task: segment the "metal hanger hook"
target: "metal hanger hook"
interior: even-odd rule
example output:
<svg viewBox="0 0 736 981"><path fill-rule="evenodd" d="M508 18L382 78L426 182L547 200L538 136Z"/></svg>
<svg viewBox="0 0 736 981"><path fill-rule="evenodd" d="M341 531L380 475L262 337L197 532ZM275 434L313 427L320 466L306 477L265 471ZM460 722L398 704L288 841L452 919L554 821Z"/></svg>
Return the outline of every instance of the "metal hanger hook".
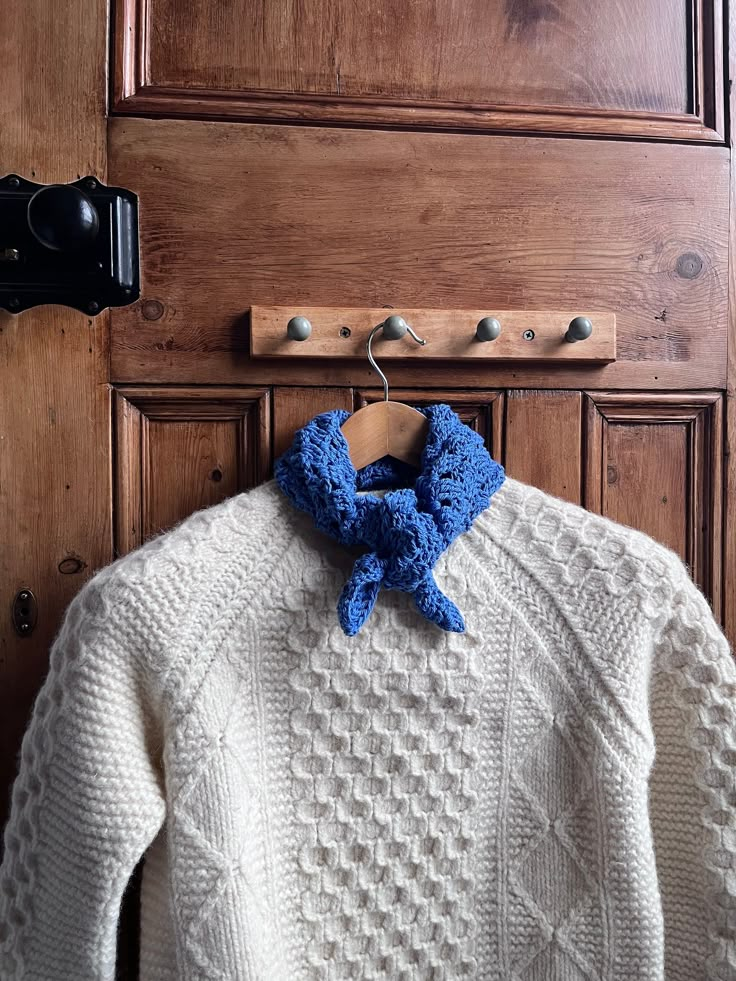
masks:
<svg viewBox="0 0 736 981"><path fill-rule="evenodd" d="M401 316L392 315L385 321L377 325L371 330L366 344L368 360L382 380L384 393L384 402L389 400L388 394L389 388L387 378L376 362L372 352L372 342L375 334L382 329L386 338L390 340L401 339L407 332L419 344L423 346L428 342L424 339L420 338Z"/></svg>

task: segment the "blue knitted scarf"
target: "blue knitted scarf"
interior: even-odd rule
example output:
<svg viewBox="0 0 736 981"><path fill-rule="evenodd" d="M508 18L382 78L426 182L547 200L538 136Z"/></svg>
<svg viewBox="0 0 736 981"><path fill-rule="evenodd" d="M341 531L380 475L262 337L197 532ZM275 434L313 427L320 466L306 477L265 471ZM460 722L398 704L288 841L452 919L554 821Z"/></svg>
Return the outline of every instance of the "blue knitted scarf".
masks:
<svg viewBox="0 0 736 981"><path fill-rule="evenodd" d="M420 409L429 421L429 432L421 457L421 474L388 456L356 472L341 427L350 414L340 409L319 415L297 432L292 446L274 465L278 485L295 506L311 515L317 528L347 546L364 545L368 550L356 560L352 574L341 594L338 605L339 622L347 636L355 635L370 615L381 587L412 593L419 612L445 630L463 632L464 620L456 606L436 585L432 571L440 555L488 507L491 497L506 479L503 468L491 458L480 436L460 420L448 405L440 404ZM357 492L390 488L382 497Z"/></svg>

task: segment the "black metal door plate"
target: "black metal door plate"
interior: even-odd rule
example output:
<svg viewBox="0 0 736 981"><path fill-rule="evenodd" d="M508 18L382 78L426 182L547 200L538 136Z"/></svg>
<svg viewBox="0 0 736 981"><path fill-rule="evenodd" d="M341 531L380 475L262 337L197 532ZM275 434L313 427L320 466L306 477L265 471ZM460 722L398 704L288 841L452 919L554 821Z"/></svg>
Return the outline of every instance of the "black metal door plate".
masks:
<svg viewBox="0 0 736 981"><path fill-rule="evenodd" d="M0 308L15 313L42 304L61 304L94 315L111 306L123 306L134 302L140 294L138 231L138 200L135 194L125 188L107 187L91 176L69 184L42 185L11 174L0 179Z"/></svg>

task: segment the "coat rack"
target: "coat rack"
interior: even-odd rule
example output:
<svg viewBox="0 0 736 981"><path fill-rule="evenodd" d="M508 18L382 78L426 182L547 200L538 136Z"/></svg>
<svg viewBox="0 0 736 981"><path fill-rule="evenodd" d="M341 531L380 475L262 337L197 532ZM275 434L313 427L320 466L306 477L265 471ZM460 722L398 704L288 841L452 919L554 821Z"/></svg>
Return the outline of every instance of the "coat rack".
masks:
<svg viewBox="0 0 736 981"><path fill-rule="evenodd" d="M407 308L403 309L252 306L250 320L250 353L253 358L298 357L364 359L368 335L377 324L401 320L426 339L426 346L384 344L386 340L378 338L382 359L480 360L495 361L553 361L606 363L616 360L616 319L613 313L582 311L516 311Z"/></svg>

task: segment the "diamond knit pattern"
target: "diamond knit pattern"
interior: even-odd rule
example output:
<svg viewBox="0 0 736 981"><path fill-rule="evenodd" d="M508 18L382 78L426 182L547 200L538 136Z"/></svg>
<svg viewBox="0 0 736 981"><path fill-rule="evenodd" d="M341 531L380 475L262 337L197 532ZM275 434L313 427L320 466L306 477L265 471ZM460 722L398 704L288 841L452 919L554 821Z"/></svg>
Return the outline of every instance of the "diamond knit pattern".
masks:
<svg viewBox="0 0 736 981"><path fill-rule="evenodd" d="M519 663L518 694L514 710L511 751L515 764L510 771L508 808L511 816L508 844L509 901L516 914L510 921L517 926L510 931L510 965L517 979L600 977L605 897L600 891L599 831L594 804L594 786L583 734L583 721L567 708L568 702L552 670L537 658Z"/></svg>

